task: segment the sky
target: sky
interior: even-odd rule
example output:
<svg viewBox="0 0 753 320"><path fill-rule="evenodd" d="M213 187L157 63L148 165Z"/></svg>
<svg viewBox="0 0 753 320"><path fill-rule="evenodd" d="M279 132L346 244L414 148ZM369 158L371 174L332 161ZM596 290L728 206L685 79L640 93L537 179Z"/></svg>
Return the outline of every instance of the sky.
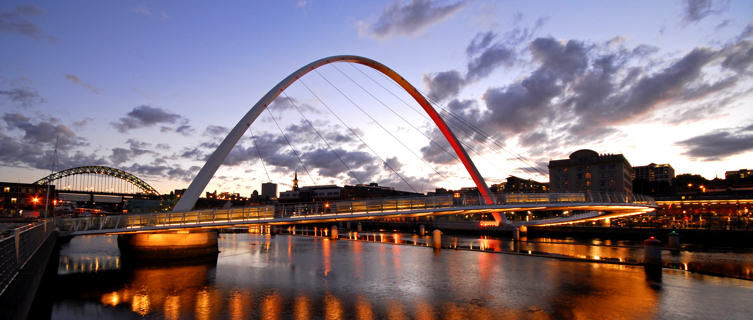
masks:
<svg viewBox="0 0 753 320"><path fill-rule="evenodd" d="M0 2L0 181L32 183L54 171L85 165L103 165L121 169L140 177L163 194L187 186L226 134L260 98L286 76L310 62L327 56L350 54L372 58L394 69L432 101L461 141L489 185L502 182L510 175L548 182L547 163L586 148L602 153L623 154L633 166L669 162L677 172L724 178L724 171L753 167L753 1L683 1L432 1L428 0L344 1L293 1L121 1L48 1ZM439 188L473 187L473 181L418 104L390 80L368 67L338 62L312 71L288 88L249 128L205 189L249 194L266 181L280 183L278 190L287 190L296 171L301 185L377 183L403 190L424 192Z"/></svg>

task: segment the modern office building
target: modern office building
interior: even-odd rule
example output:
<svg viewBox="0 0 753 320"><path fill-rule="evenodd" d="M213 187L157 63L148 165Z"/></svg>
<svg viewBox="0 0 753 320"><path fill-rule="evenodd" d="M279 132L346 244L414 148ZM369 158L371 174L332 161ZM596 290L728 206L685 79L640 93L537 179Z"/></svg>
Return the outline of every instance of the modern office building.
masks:
<svg viewBox="0 0 753 320"><path fill-rule="evenodd" d="M633 168L622 154L599 154L593 150L583 149L572 153L568 159L554 160L549 161L550 187L551 192L608 192L632 194L632 184Z"/></svg>

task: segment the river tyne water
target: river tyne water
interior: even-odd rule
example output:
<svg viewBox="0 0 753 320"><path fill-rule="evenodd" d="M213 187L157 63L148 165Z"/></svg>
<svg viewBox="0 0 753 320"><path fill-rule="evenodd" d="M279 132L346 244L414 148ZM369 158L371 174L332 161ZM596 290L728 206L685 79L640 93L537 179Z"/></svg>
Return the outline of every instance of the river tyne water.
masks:
<svg viewBox="0 0 753 320"><path fill-rule="evenodd" d="M36 318L70 319L430 319L751 319L753 312L753 281L705 275L678 270L664 269L660 281L649 281L642 266L574 261L521 255L450 249L435 250L421 245L400 245L376 241L333 240L317 237L294 235L266 235L239 233L220 235L218 256L203 260L170 265L137 263L121 260L115 236L78 236L61 247L58 273L54 282L44 285L31 315Z"/></svg>

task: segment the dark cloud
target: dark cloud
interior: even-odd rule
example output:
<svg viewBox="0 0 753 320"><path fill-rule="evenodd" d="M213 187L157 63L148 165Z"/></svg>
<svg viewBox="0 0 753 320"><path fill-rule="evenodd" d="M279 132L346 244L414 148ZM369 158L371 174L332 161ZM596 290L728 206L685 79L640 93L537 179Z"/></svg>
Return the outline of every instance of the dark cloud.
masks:
<svg viewBox="0 0 753 320"><path fill-rule="evenodd" d="M217 137L223 136L227 134L230 130L227 127L214 125L208 125L206 129L204 135L208 136Z"/></svg>
<svg viewBox="0 0 753 320"><path fill-rule="evenodd" d="M733 155L745 153L753 150L753 125L740 129L727 129L709 133L678 142L676 144L686 148L685 155L697 158L701 158L707 161L719 160Z"/></svg>
<svg viewBox="0 0 753 320"><path fill-rule="evenodd" d="M507 85L488 88L482 96L483 107L452 99L446 108L453 114L443 116L462 142L471 149L489 136L496 141L503 141L505 137L518 137L518 142L530 152L547 153L569 146L595 142L620 133L616 126L641 120L647 120L675 124L717 116L741 97L749 95L753 90L740 86L750 79L753 62L753 43L747 39L728 43L720 48L698 47L677 58L656 57L657 48L645 45L627 47L621 37L602 43L587 43L575 40L557 40L550 38L536 38L527 44L528 55L518 54L520 58L530 57L531 72ZM420 150L426 161L439 164L450 164L453 158L431 143ZM484 39L493 37L481 33L470 45L475 53L487 51L506 37L496 37L488 45ZM432 131L433 140L444 143L437 129ZM470 124L479 130L466 130L464 124ZM730 138L718 132L713 138Z"/></svg>
<svg viewBox="0 0 753 320"><path fill-rule="evenodd" d="M342 178L344 175L352 177L350 170L358 170L363 169L370 165L374 164L378 160L369 153L361 151L347 151L341 148L333 150L321 148L304 153L303 159L306 165L310 170L315 169L321 177ZM356 174L356 180L368 180L372 176L360 176ZM346 167L343 162L348 165Z"/></svg>
<svg viewBox="0 0 753 320"><path fill-rule="evenodd" d="M88 83L81 81L79 77L73 74L65 74L65 79L73 83L81 86L91 91L92 93L99 94L99 89Z"/></svg>
<svg viewBox="0 0 753 320"><path fill-rule="evenodd" d="M135 108L124 117L120 118L119 121L111 124L120 132L124 133L129 130L154 126L160 124L177 124L180 126L186 125L188 120L178 114L170 113L163 109L146 105L142 105ZM160 131L165 132L172 131L171 127L162 126Z"/></svg>
<svg viewBox="0 0 753 320"><path fill-rule="evenodd" d="M155 164L134 164L123 169L137 176L144 178L144 176L159 177L163 177L174 180L191 181L200 169L198 166L193 166L188 169L184 169L174 164L169 165Z"/></svg>
<svg viewBox="0 0 753 320"><path fill-rule="evenodd" d="M11 101L19 105L24 107L28 107L34 104L44 102L44 100L38 93L38 92L30 88L14 88L12 89L4 90L0 90L0 95L4 96Z"/></svg>
<svg viewBox="0 0 753 320"><path fill-rule="evenodd" d="M184 124L186 125L181 125L176 128L175 131L185 136L187 136L192 135L195 131L190 125Z"/></svg>
<svg viewBox="0 0 753 320"><path fill-rule="evenodd" d="M36 25L27 19L28 18L45 14L40 8L33 5L17 5L13 11L0 11L0 32L3 32L11 34L16 34L25 36L40 40L45 40L55 42L58 40L56 37L49 35Z"/></svg>
<svg viewBox="0 0 753 320"><path fill-rule="evenodd" d="M468 70L466 74L466 81L475 81L489 75L492 71L498 67L506 64L509 65L513 62L515 56L513 51L507 47L501 44L497 44L485 49L480 55L479 55L468 63Z"/></svg>
<svg viewBox="0 0 753 320"><path fill-rule="evenodd" d="M379 38L385 38L397 35L415 35L421 32L430 26L439 22L451 16L464 6L467 1L461 1L449 4L442 4L429 0L408 0L406 1L399 0L388 5L374 23L363 23L359 24L360 34L369 35Z"/></svg>
<svg viewBox="0 0 753 320"><path fill-rule="evenodd" d="M388 170L394 170L399 172L402 168L402 164L397 157L386 158L384 165L386 167L383 169Z"/></svg>
<svg viewBox="0 0 753 320"><path fill-rule="evenodd" d="M88 165L108 165L107 161L95 154L88 154L81 151L70 148L59 148L57 154L53 157L54 147L51 145L42 145L30 143L18 138L6 135L0 131L0 163L6 166L28 167L37 169L50 170L53 158L55 158L57 163L56 170ZM34 176L29 179L36 179Z"/></svg>
<svg viewBox="0 0 753 320"><path fill-rule="evenodd" d="M497 36L497 34L491 31L481 32L475 35L471 42L470 42L466 48L466 54L471 57L480 51L488 47L491 43Z"/></svg>
<svg viewBox="0 0 753 320"><path fill-rule="evenodd" d="M424 74L423 81L428 89L428 93L427 96L434 101L442 101L457 95L464 84L463 76L458 71L453 70L430 74Z"/></svg>
<svg viewBox="0 0 753 320"><path fill-rule="evenodd" d="M69 148L87 145L86 140L78 136L68 127L58 123L57 119L53 118L48 121L38 121L35 125L30 118L18 113L5 113L2 117L7 126L8 130L19 130L23 132L23 141L37 146L48 145L54 146L57 140L59 148Z"/></svg>
<svg viewBox="0 0 753 320"><path fill-rule="evenodd" d="M117 147L112 149L112 153L109 158L110 162L116 166L126 162L134 161L136 157L146 154L152 154L156 155L157 153L151 149L151 144L146 142L139 141L134 139L129 139L125 142L128 144L128 148Z"/></svg>
<svg viewBox="0 0 753 320"><path fill-rule="evenodd" d="M295 112L297 113L296 109L302 112L307 113L321 113L319 110L308 104L300 101L292 97L279 96L267 107L272 110L276 113L281 113L286 111Z"/></svg>
<svg viewBox="0 0 753 320"><path fill-rule="evenodd" d="M722 66L738 73L746 72L753 62L753 41L746 40L742 40L727 47L718 54L723 57Z"/></svg>
<svg viewBox="0 0 753 320"><path fill-rule="evenodd" d="M730 1L694 0L684 0L683 7L683 21L690 23L697 22L712 14L717 14L727 10Z"/></svg>

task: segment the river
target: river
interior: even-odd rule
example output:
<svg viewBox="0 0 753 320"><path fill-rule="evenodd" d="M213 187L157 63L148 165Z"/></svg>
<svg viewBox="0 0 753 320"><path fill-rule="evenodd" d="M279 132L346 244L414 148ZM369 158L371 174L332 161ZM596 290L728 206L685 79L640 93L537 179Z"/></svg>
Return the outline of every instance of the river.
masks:
<svg viewBox="0 0 753 320"><path fill-rule="evenodd" d="M54 281L43 286L31 316L55 319L340 319L625 319L749 319L753 311L753 281L706 275L680 270L664 269L660 281L648 280L643 267L623 264L586 262L493 252L495 247L507 248L509 241L445 237L445 246L485 245L484 251L444 249L436 250L425 246L424 238L410 235L394 235L386 240L373 232L371 240L339 240L297 235L265 235L238 233L220 235L218 256L197 261L163 264L124 261L120 257L115 236L80 236L61 246L58 272ZM574 257L589 249L605 256L617 248L571 243ZM550 249L559 241L538 239L527 244L539 249Z"/></svg>

